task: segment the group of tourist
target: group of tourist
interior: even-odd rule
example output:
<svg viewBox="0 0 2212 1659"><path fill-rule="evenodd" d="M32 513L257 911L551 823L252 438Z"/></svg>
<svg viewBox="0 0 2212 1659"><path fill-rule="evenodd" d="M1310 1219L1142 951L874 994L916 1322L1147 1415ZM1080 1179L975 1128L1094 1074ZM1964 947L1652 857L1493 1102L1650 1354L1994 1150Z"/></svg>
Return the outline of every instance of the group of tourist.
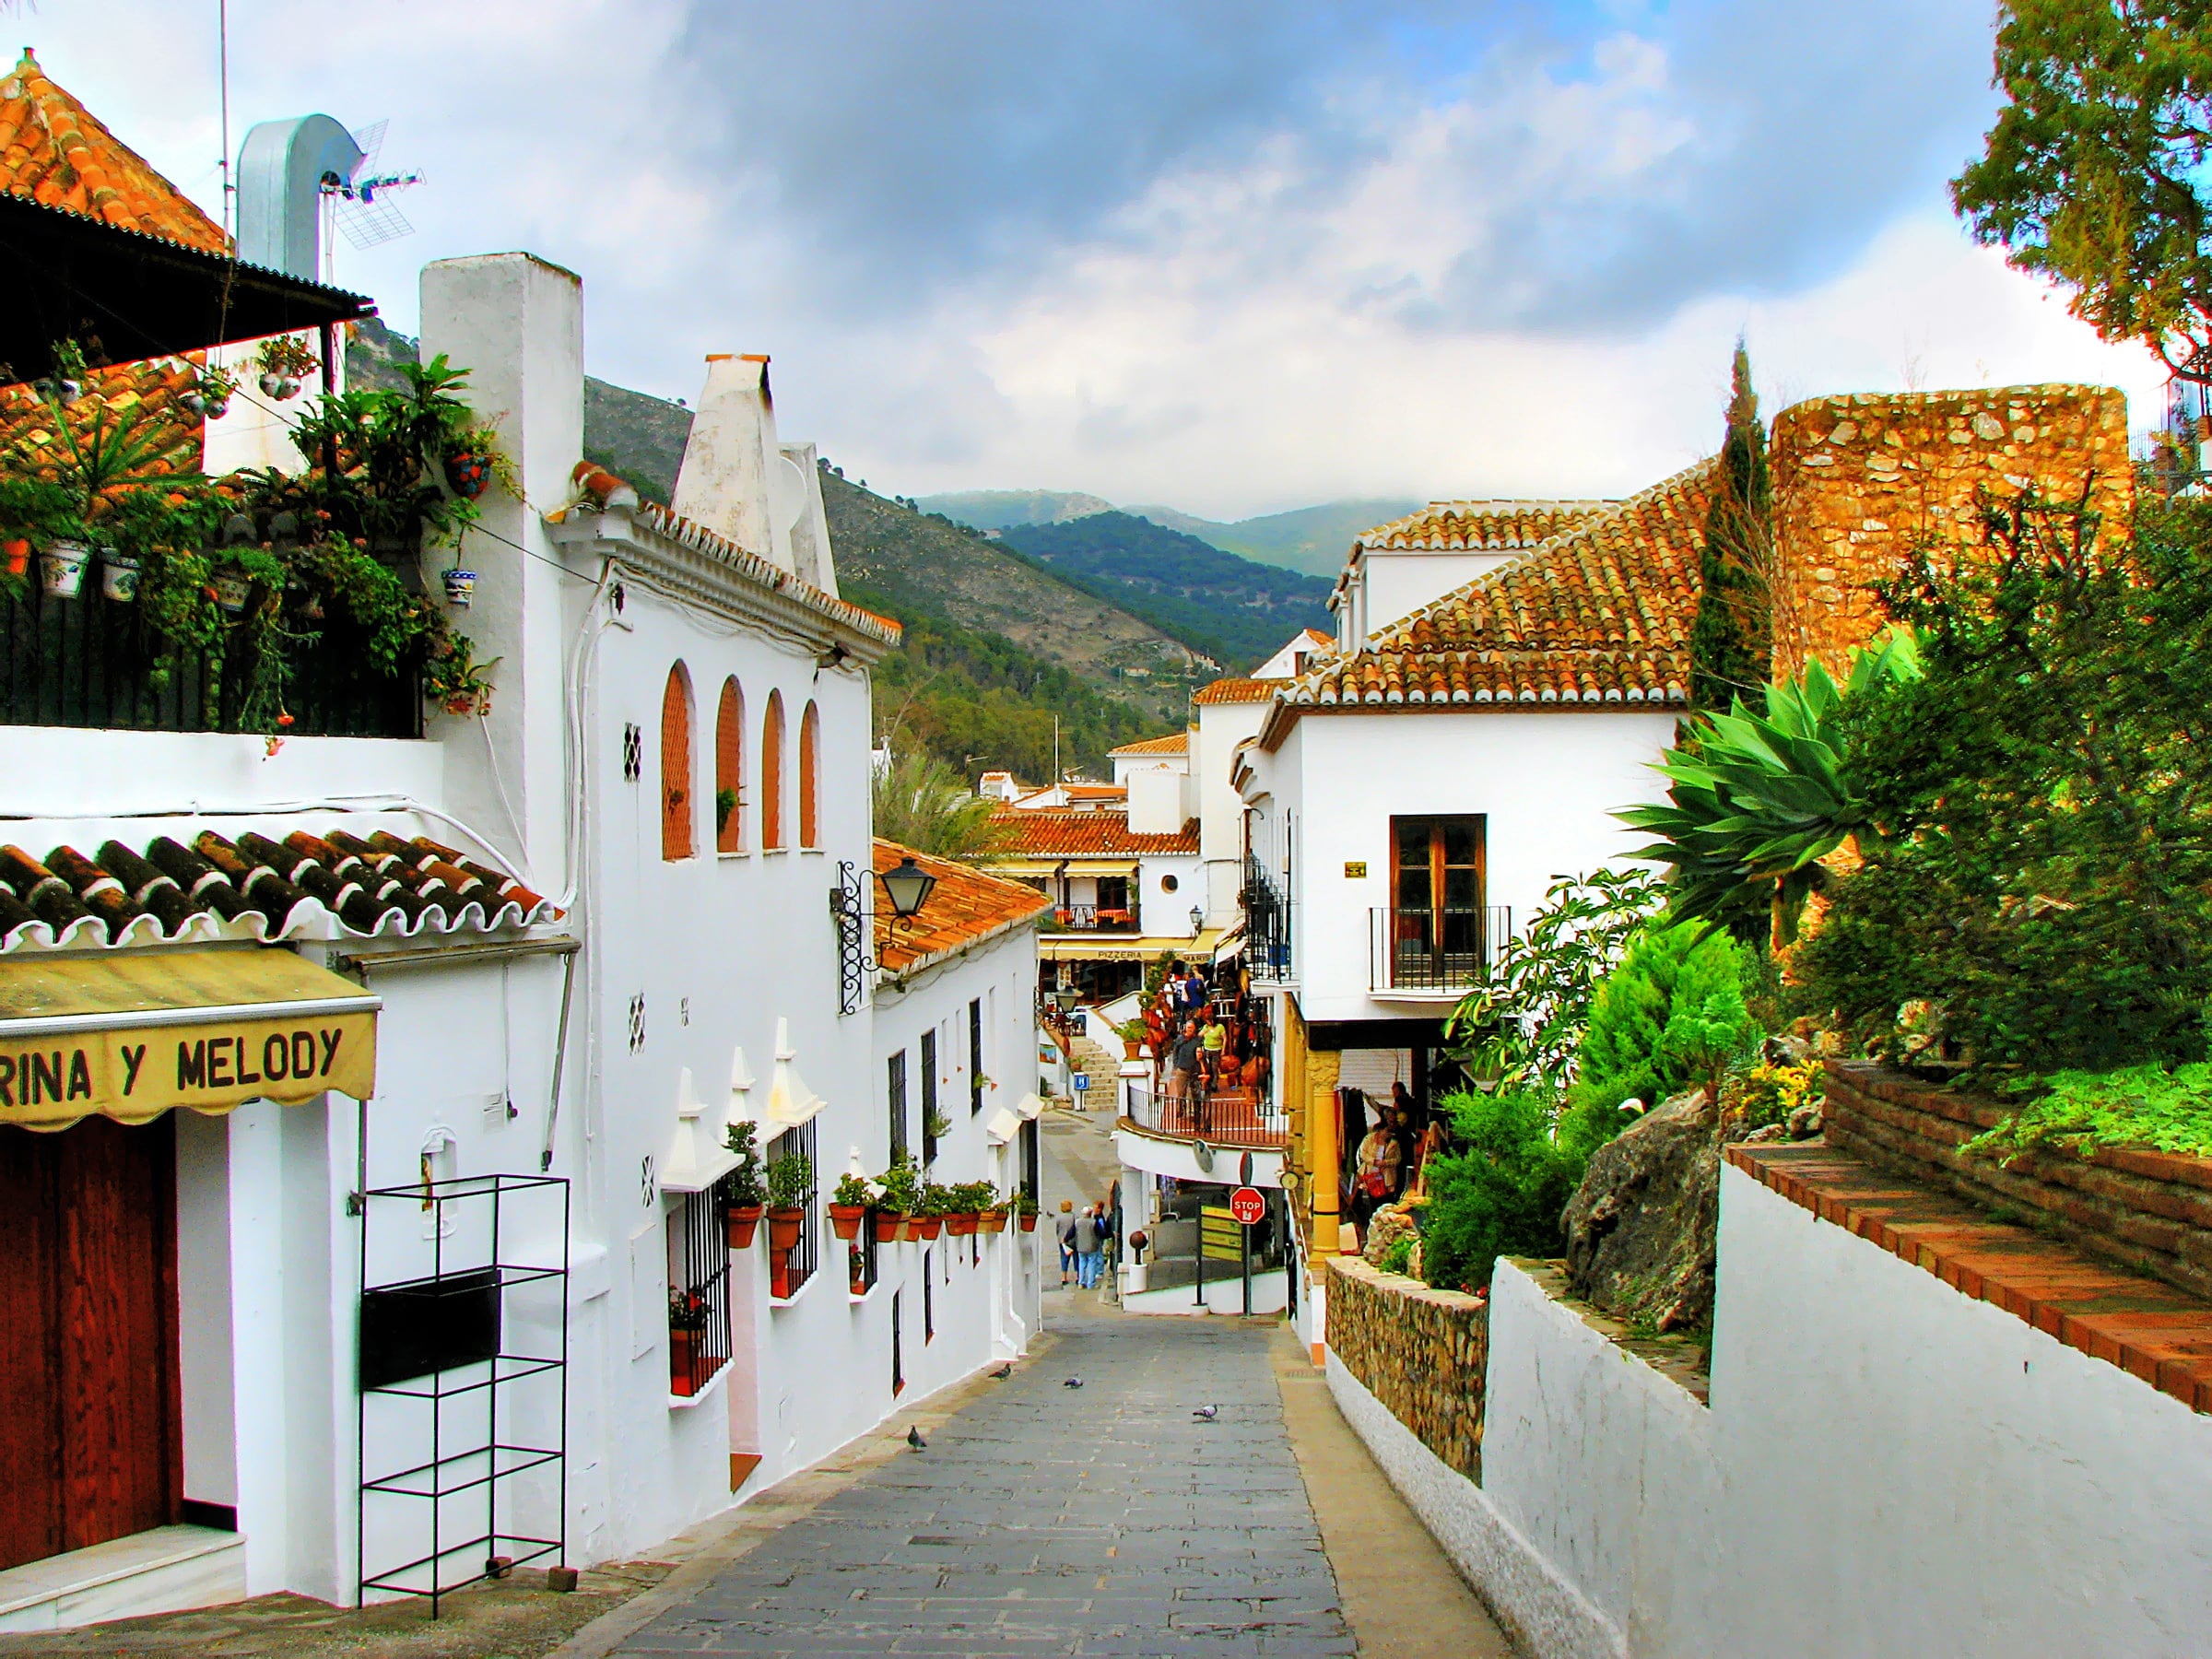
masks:
<svg viewBox="0 0 2212 1659"><path fill-rule="evenodd" d="M1430 1159L1445 1144L1441 1124L1427 1116L1403 1081L1394 1082L1388 1101L1367 1099L1359 1089L1345 1090L1347 1112L1356 1108L1364 1118L1372 1113L1373 1122L1358 1143L1347 1171L1349 1191L1343 1194L1343 1212L1364 1230L1375 1210L1407 1196L1425 1194L1426 1170Z"/></svg>
<svg viewBox="0 0 2212 1659"><path fill-rule="evenodd" d="M1199 969L1178 959L1171 963L1143 1016L1168 1107L1168 1124L1202 1136L1211 1129L1209 1107L1217 1091L1256 1088L1264 1079L1267 1064L1265 1030L1238 1016L1241 1001L1233 987L1215 987Z"/></svg>
<svg viewBox="0 0 2212 1659"><path fill-rule="evenodd" d="M1094 1203L1077 1214L1073 1200L1063 1200L1055 1227L1060 1251L1063 1288L1072 1284L1084 1289L1096 1288L1104 1272L1107 1255L1118 1233L1118 1207L1106 1202Z"/></svg>

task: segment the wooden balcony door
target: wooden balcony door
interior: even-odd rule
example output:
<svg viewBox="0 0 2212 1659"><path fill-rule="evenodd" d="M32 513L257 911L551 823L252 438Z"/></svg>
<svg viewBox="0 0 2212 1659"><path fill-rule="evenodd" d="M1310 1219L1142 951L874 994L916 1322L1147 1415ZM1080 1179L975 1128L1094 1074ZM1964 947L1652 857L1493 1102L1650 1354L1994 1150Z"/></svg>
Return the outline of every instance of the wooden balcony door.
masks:
<svg viewBox="0 0 2212 1659"><path fill-rule="evenodd" d="M1480 968L1486 884L1486 820L1481 815L1397 817L1392 818L1391 938L1395 977L1440 979Z"/></svg>
<svg viewBox="0 0 2212 1659"><path fill-rule="evenodd" d="M182 1502L173 1123L166 1117L131 1127L97 1116L52 1135L0 1126L0 1570L176 1522Z"/></svg>

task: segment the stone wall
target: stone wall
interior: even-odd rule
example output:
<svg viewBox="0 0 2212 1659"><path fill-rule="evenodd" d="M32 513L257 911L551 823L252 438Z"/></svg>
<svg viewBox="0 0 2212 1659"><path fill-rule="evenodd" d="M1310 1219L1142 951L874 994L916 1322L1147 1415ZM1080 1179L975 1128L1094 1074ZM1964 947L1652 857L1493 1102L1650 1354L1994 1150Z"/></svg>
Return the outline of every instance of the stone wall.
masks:
<svg viewBox="0 0 2212 1659"><path fill-rule="evenodd" d="M2004 1116L2003 1107L1948 1089L1935 1088L1868 1063L1830 1061L1824 1113L1826 1140L1879 1167L1934 1182L1969 1200L2039 1224L2090 1254L2212 1301L2212 1159L2135 1148L2100 1147L2086 1157L2062 1150L2027 1152L2006 1161L1958 1148Z"/></svg>
<svg viewBox="0 0 2212 1659"><path fill-rule="evenodd" d="M1365 1388L1444 1464L1473 1480L1480 1482L1484 1389L1489 1350L1488 1306L1470 1295L1428 1288L1418 1280L1376 1269L1359 1258L1329 1257L1327 1347Z"/></svg>
<svg viewBox="0 0 2212 1659"><path fill-rule="evenodd" d="M1838 394L1794 405L1775 418L1771 448L1777 546L1772 595L1775 677L1795 675L1812 655L1840 673L1852 648L1878 634L1885 621L1870 584L1895 572L1914 543L1929 537L1962 546L1980 540L1973 516L1978 491L2012 499L2030 486L2055 499L2076 499L2088 485L2091 505L2111 524L2124 523L2132 497L2125 397L2115 389L2056 384L1953 393Z"/></svg>

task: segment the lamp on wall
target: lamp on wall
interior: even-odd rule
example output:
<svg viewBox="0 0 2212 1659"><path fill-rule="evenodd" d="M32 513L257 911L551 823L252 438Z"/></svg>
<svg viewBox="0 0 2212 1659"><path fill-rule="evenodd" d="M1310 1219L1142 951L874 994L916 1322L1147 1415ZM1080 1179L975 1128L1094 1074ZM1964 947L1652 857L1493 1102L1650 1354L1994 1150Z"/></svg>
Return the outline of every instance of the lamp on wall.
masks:
<svg viewBox="0 0 2212 1659"><path fill-rule="evenodd" d="M1059 985L1053 994L1053 998L1064 1015L1072 1014L1078 1003L1080 993L1073 983Z"/></svg>
<svg viewBox="0 0 2212 1659"><path fill-rule="evenodd" d="M1201 906L1194 905L1189 912L1194 937L1203 930L1205 912Z"/></svg>
<svg viewBox="0 0 2212 1659"><path fill-rule="evenodd" d="M879 873L877 877L889 900L895 916L901 921L912 918L927 901L938 879L925 871L909 854L891 871Z"/></svg>

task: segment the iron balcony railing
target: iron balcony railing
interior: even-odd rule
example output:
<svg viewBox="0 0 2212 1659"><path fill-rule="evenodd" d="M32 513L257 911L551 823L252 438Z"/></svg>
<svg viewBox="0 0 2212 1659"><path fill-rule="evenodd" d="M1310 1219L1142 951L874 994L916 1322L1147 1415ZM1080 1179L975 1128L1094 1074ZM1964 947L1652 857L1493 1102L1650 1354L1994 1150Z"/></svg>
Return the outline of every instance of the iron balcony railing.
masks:
<svg viewBox="0 0 2212 1659"><path fill-rule="evenodd" d="M1125 1117L1133 1127L1177 1139L1202 1140L1212 1146L1274 1149L1288 1144L1287 1121L1267 1112L1253 1092L1244 1090L1165 1095L1134 1086L1128 1091Z"/></svg>
<svg viewBox="0 0 2212 1659"><path fill-rule="evenodd" d="M1246 856L1243 887L1240 897L1245 918L1244 961L1254 982L1282 982L1293 975L1292 901L1277 888L1269 872L1257 858Z"/></svg>
<svg viewBox="0 0 2212 1659"><path fill-rule="evenodd" d="M318 624L290 624L298 632L284 651L282 685L272 685L253 620L231 625L218 647L174 651L148 622L142 605L106 598L95 567L76 596L63 599L43 593L34 560L26 590L12 597L0 587L0 724L201 732L239 731L256 704L289 714L288 735L421 736L424 707L416 667L385 675L369 661L362 631L335 617Z"/></svg>
<svg viewBox="0 0 2212 1659"><path fill-rule="evenodd" d="M1469 990L1480 984L1511 929L1511 908L1491 906L1447 909L1376 907L1371 911L1371 991L1428 993Z"/></svg>

